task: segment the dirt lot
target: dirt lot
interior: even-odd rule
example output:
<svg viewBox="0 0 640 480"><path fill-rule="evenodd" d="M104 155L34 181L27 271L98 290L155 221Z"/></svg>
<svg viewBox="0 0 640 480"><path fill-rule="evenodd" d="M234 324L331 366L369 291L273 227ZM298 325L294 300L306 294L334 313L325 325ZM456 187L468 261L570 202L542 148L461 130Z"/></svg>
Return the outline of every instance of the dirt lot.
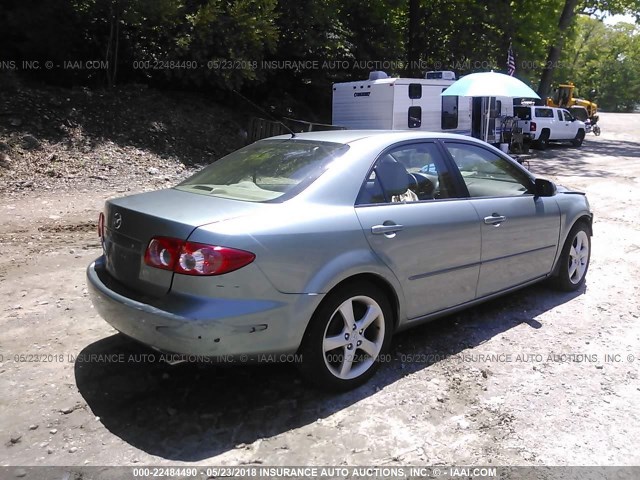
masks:
<svg viewBox="0 0 640 480"><path fill-rule="evenodd" d="M0 193L0 432L0 465L148 465L152 464L375 465L461 464L472 465L640 465L640 288L640 115L602 114L600 138L589 134L581 150L559 145L530 157L530 169L562 184L586 191L595 214L592 262L584 292L560 295L542 284L397 336L392 346L392 358L369 384L349 394L329 395L305 388L292 366L222 367L188 364L172 367L144 356L151 352L121 337L95 314L86 293L84 270L100 252L94 224L105 198L167 183L183 174L178 164L167 179L147 175L113 177L109 182L80 178L69 188L8 188Z"/></svg>

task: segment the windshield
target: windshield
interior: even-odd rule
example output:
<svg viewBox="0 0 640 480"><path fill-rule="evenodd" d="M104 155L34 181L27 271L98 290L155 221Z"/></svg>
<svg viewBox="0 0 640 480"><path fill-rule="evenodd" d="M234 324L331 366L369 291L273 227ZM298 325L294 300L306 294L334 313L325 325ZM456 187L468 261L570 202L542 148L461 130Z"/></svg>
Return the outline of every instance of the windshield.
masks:
<svg viewBox="0 0 640 480"><path fill-rule="evenodd" d="M576 107L569 109L571 114L576 118L582 121L583 121L587 120L588 116L586 109L581 107Z"/></svg>
<svg viewBox="0 0 640 480"><path fill-rule="evenodd" d="M528 107L521 107L518 106L514 107L514 114L521 120L531 120L531 109Z"/></svg>
<svg viewBox="0 0 640 480"><path fill-rule="evenodd" d="M343 144L292 139L260 141L229 154L179 184L176 188L180 190L239 200L257 202L284 201L300 193L322 174L329 166L331 162L346 152L349 147Z"/></svg>

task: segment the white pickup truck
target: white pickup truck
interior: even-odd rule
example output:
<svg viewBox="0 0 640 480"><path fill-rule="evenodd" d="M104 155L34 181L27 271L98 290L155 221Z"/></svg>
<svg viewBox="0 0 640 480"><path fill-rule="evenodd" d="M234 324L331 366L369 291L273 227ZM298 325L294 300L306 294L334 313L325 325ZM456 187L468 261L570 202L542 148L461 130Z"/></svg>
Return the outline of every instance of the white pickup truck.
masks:
<svg viewBox="0 0 640 480"><path fill-rule="evenodd" d="M529 105L522 105L520 106L514 106L514 114L518 119L518 125L522 130L524 135L529 137L534 146L542 150L546 149L550 141L570 141L575 148L581 146L585 136L585 123L573 117L566 109L553 107Z"/></svg>

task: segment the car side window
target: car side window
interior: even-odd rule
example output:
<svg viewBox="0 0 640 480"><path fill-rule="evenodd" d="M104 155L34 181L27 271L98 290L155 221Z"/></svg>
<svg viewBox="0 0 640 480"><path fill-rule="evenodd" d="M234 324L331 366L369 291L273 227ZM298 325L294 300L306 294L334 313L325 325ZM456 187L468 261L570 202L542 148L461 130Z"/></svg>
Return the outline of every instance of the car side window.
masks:
<svg viewBox="0 0 640 480"><path fill-rule="evenodd" d="M357 205L384 203L404 203L449 198L453 191L451 176L436 144L432 142L426 142L417 144L403 145L384 152L378 159L363 185L356 201Z"/></svg>
<svg viewBox="0 0 640 480"><path fill-rule="evenodd" d="M527 175L510 162L491 150L475 145L463 143L446 142L446 146L459 170L471 197L519 196L528 193L531 187L531 181Z"/></svg>
<svg viewBox="0 0 640 480"><path fill-rule="evenodd" d="M557 113L558 119L561 121L563 121L562 111L558 110Z"/></svg>
<svg viewBox="0 0 640 480"><path fill-rule="evenodd" d="M567 121L573 121L573 118L569 112L563 111L564 116L564 120Z"/></svg>
<svg viewBox="0 0 640 480"><path fill-rule="evenodd" d="M554 117L553 110L549 108L535 108L535 116L539 118L552 118Z"/></svg>

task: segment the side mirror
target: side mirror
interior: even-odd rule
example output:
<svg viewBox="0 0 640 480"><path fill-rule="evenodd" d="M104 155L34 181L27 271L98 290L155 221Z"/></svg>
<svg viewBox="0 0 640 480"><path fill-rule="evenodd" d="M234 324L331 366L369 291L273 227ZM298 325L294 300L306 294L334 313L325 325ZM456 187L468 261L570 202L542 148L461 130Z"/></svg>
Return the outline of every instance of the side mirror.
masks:
<svg viewBox="0 0 640 480"><path fill-rule="evenodd" d="M544 179L536 178L535 181L535 196L543 197L547 197L554 196L557 190L556 185L552 182L548 180Z"/></svg>

